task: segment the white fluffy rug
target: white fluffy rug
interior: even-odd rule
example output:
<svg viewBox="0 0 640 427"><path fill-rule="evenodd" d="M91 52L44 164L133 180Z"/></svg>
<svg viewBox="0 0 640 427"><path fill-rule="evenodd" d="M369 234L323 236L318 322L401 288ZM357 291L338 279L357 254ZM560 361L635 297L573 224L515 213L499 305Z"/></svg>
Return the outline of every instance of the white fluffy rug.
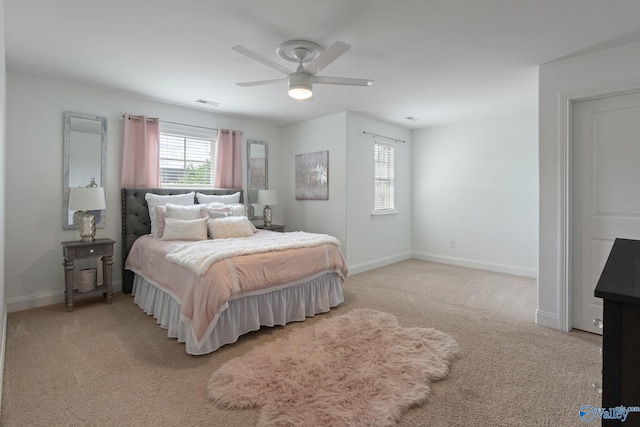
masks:
<svg viewBox="0 0 640 427"><path fill-rule="evenodd" d="M207 387L207 394L210 401L223 408L244 408L261 407L258 426L394 426L407 408L427 401L431 381L445 378L449 370L449 362L460 353L457 343L451 336L430 328L401 328L393 315L369 309L356 309L346 314L325 319L309 327L294 330L287 336L255 348L246 354L228 361L214 372Z"/></svg>

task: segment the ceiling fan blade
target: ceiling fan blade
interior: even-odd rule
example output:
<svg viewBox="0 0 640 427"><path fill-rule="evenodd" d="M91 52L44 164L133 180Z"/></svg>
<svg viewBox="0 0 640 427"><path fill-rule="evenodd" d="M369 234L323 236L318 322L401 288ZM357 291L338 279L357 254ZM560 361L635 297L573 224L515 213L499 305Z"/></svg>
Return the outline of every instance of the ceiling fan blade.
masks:
<svg viewBox="0 0 640 427"><path fill-rule="evenodd" d="M337 41L319 55L303 69L304 72L312 75L316 74L336 60L351 48L351 46L343 42Z"/></svg>
<svg viewBox="0 0 640 427"><path fill-rule="evenodd" d="M287 77L284 78L268 80L256 81L237 83L236 83L238 86L245 87L264 85L279 83L287 82Z"/></svg>
<svg viewBox="0 0 640 427"><path fill-rule="evenodd" d="M318 76L314 76L314 83L321 84L345 85L356 86L372 86L374 81L370 79L348 78L340 77Z"/></svg>
<svg viewBox="0 0 640 427"><path fill-rule="evenodd" d="M253 51L241 45L237 45L231 48L233 50L252 59L261 63L269 67L286 75L292 74L292 71L281 65Z"/></svg>

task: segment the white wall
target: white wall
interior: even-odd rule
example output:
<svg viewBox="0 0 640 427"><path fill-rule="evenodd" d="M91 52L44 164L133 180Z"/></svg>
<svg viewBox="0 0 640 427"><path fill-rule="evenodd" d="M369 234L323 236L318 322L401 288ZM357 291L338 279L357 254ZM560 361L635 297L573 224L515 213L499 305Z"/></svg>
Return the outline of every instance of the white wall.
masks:
<svg viewBox="0 0 640 427"><path fill-rule="evenodd" d="M347 116L347 202L346 222L348 249L346 254L351 274L379 267L411 257L411 193L412 189L411 176L411 132L406 129L350 112ZM374 140L372 136L363 134L363 131L406 141L405 143L391 143L395 148L395 205L398 215L373 218L371 214L373 210L374 198Z"/></svg>
<svg viewBox="0 0 640 427"><path fill-rule="evenodd" d="M567 275L570 267L566 261L568 257L567 202L570 195L567 190L568 158L567 130L571 124L565 120L565 106L576 100L640 89L640 43L633 43L541 65L540 69L539 86L540 94L539 111L540 141L539 145L540 203L540 226L538 304L536 320L539 324L566 331L571 328L568 311L570 296Z"/></svg>
<svg viewBox="0 0 640 427"><path fill-rule="evenodd" d="M537 146L538 138L536 114L531 114L477 122L429 128L413 132L412 169L413 196L412 203L412 246L414 258L447 263L526 276L535 277L537 268L538 206ZM453 240L456 248L451 248Z"/></svg>
<svg viewBox="0 0 640 427"><path fill-rule="evenodd" d="M0 315L0 404L2 397L2 388L4 368L4 359L6 344L6 316L7 312L5 292L6 294L6 261L5 257L6 251L6 225L5 221L6 215L6 146L6 70L5 51L4 28L4 1L0 0L0 273Z"/></svg>
<svg viewBox="0 0 640 427"><path fill-rule="evenodd" d="M77 230L62 230L61 217L63 150L63 112L68 111L105 116L107 120L108 150L107 159L107 193L106 228L97 230L97 237L108 237L117 241L114 262L114 290L121 290L121 257L120 180L123 122L120 118L121 113L143 114L169 121L205 127L240 129L244 131L244 139L261 139L269 142L269 185L276 188L282 179L282 132L281 127L254 120L239 118L131 97L120 93L85 87L12 73L7 73L7 104L6 175L10 182L6 190L6 205L13 207L6 212L6 241L12 243L6 246L5 263L6 296L9 312L64 301L64 281L61 241L78 239ZM282 211L274 210L274 223L283 221ZM247 165L243 158L243 169Z"/></svg>
<svg viewBox="0 0 640 427"><path fill-rule="evenodd" d="M410 131L350 112L344 112L284 127L284 139L286 143L284 184L278 191L278 209L284 209L285 225L289 231L299 230L332 234L339 239L351 274L371 269L410 257L410 194L411 190L410 175ZM398 217L376 221L370 217L373 207L373 139L362 134L363 130L405 140L408 144L398 144L396 154L396 205L399 212ZM329 150L329 200L301 201L295 199L295 154Z"/></svg>
<svg viewBox="0 0 640 427"><path fill-rule="evenodd" d="M278 190L278 205L273 208L275 212L284 212L284 221L287 231L304 231L330 234L341 240L343 252L346 247L346 112L332 115L284 127L283 140L286 145L283 158L284 183L278 188L271 187ZM329 150L329 200L295 200L295 155L321 151Z"/></svg>

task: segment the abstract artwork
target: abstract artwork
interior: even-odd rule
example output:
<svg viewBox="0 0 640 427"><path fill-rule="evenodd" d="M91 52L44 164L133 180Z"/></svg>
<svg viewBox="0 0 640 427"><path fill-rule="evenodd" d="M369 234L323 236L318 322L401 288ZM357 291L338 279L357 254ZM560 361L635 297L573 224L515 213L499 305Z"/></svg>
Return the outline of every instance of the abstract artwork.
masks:
<svg viewBox="0 0 640 427"><path fill-rule="evenodd" d="M295 192L296 200L328 200L328 181L329 151L322 151L318 152L295 155L295 171L296 175L295 180L296 187Z"/></svg>

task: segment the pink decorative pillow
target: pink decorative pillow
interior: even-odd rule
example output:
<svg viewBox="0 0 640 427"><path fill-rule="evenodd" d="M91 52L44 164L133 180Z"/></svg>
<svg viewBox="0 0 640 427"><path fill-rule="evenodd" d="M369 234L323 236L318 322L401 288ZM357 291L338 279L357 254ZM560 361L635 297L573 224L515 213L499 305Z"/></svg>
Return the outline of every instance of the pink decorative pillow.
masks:
<svg viewBox="0 0 640 427"><path fill-rule="evenodd" d="M156 215L156 222L157 226L156 237L161 238L163 237L165 225L165 207L163 206L157 206L155 207Z"/></svg>

